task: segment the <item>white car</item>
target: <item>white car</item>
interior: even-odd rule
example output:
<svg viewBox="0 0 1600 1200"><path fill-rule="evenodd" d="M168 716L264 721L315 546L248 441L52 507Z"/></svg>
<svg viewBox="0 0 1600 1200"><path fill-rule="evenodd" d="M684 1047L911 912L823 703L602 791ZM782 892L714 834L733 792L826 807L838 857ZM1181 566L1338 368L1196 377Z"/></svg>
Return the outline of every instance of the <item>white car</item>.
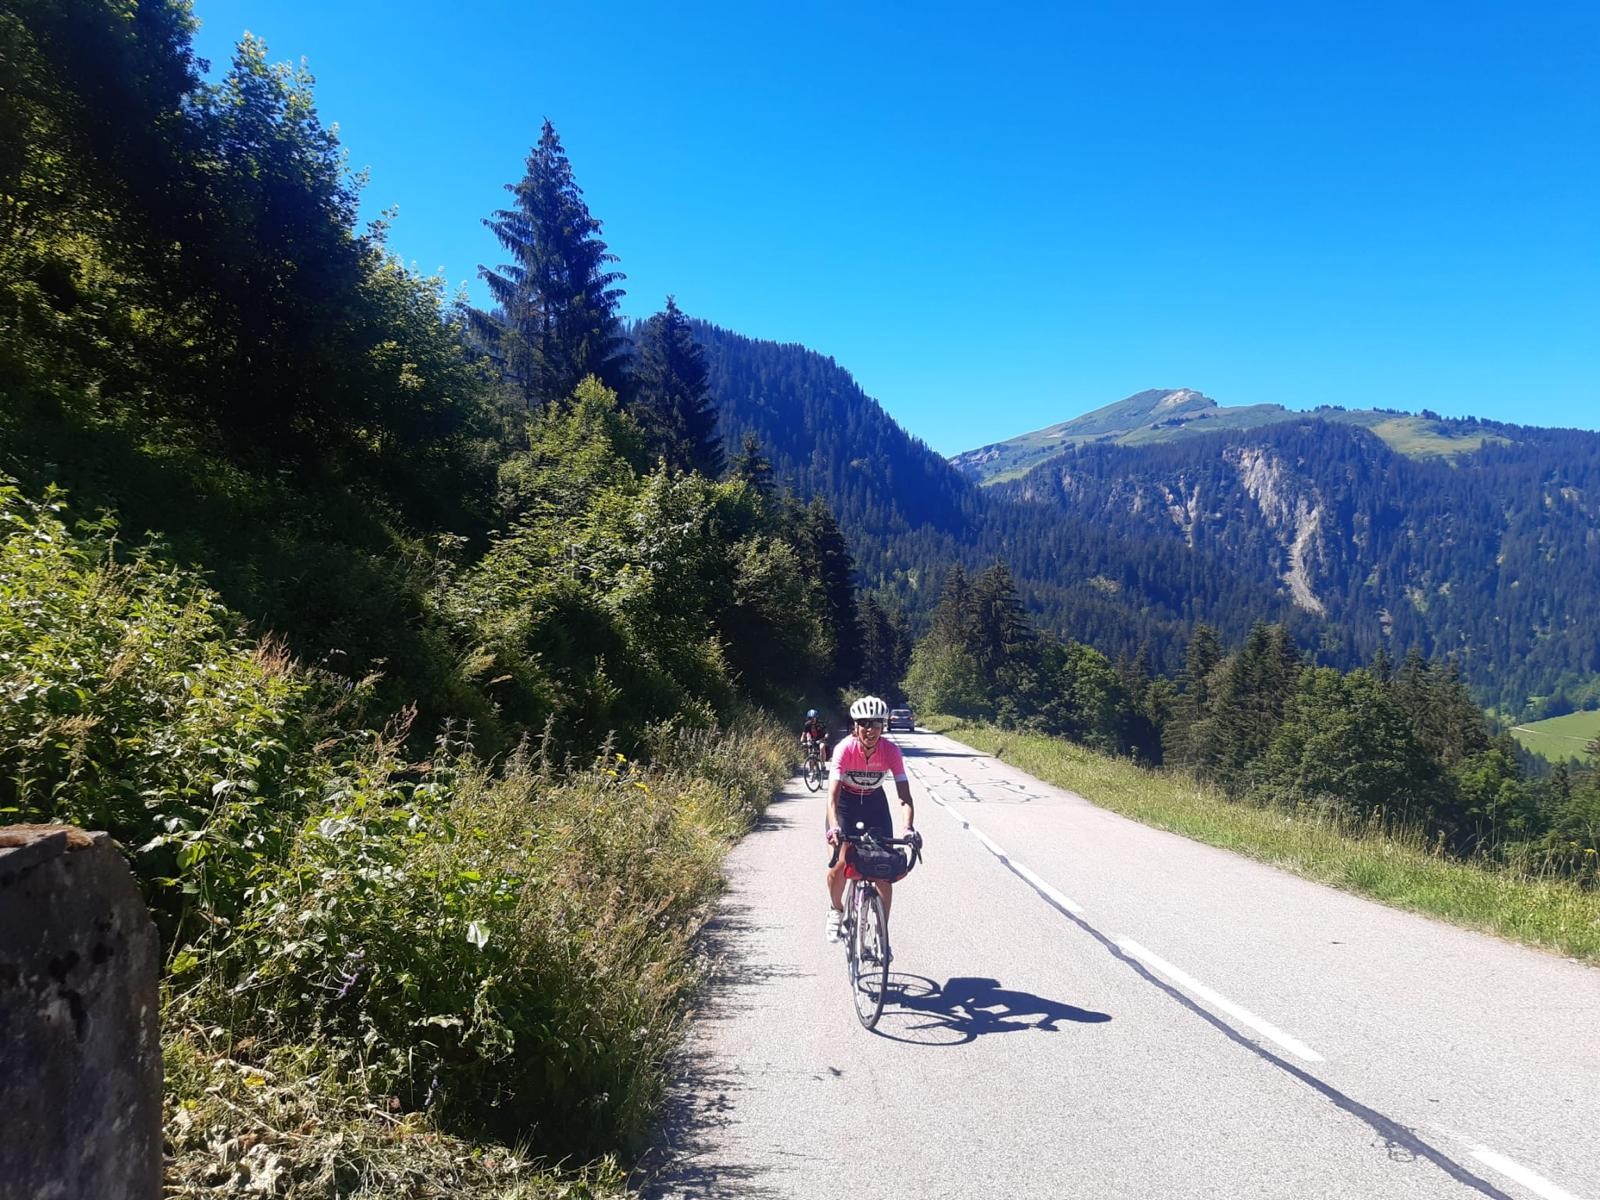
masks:
<svg viewBox="0 0 1600 1200"><path fill-rule="evenodd" d="M915 724L912 711L907 708L896 708L889 711L887 722L887 731L893 731L900 729L909 732L915 732Z"/></svg>

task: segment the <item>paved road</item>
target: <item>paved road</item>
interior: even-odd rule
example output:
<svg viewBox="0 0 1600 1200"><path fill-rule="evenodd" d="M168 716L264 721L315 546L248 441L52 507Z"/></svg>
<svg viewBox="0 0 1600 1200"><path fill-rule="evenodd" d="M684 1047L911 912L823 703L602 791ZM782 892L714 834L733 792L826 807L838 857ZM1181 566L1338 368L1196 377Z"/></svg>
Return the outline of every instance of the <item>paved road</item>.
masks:
<svg viewBox="0 0 1600 1200"><path fill-rule="evenodd" d="M897 989L875 1034L861 1029L850 1005L840 949L824 942L822 799L794 783L728 860L729 888L708 939L715 979L691 1028L666 1127L643 1188L649 1197L1286 1197L1600 1198L1600 970L1388 909L1116 816L944 737L920 733L895 737L906 753L928 851L925 864L897 889L893 926Z"/></svg>

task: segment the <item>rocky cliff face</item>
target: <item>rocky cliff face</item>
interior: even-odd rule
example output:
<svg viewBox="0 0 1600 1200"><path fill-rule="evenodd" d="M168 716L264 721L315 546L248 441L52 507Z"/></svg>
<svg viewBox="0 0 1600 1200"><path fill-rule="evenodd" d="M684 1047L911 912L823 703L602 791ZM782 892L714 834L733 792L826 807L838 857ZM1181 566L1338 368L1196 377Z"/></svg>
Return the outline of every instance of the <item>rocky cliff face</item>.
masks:
<svg viewBox="0 0 1600 1200"><path fill-rule="evenodd" d="M1225 451L1224 458L1236 467L1243 491L1254 501L1265 525L1276 533L1287 552L1288 565L1283 577L1298 608L1325 617L1326 609L1315 593L1313 574L1316 564L1327 560L1326 549L1322 542L1321 533L1325 505L1315 485L1294 475L1288 465L1267 447L1239 447Z"/></svg>
<svg viewBox="0 0 1600 1200"><path fill-rule="evenodd" d="M1339 501L1305 464L1267 441L1244 440L1229 444L1220 442L1204 456L1146 456L1136 452L1110 449L1061 455L1006 489L1027 502L1058 506L1081 517L1141 529L1149 537L1179 537L1189 549L1220 553L1252 573L1276 578L1295 607L1315 617L1328 617L1327 585L1364 571L1357 562L1368 540L1359 531L1372 523L1358 515L1339 524Z"/></svg>

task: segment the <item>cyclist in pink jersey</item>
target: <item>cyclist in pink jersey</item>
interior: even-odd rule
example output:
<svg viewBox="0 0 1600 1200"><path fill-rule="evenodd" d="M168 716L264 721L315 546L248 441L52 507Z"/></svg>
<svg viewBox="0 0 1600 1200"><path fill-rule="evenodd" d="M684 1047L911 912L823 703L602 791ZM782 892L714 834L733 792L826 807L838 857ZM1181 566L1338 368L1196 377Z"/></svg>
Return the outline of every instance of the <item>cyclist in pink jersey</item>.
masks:
<svg viewBox="0 0 1600 1200"><path fill-rule="evenodd" d="M904 812L905 836L914 836L914 806L902 754L897 746L882 734L887 716L887 704L876 696L863 696L850 707L855 730L836 745L831 762L831 782L825 824L827 842L834 845L842 829L855 833L857 822L882 837L895 836L884 782L892 777ZM826 875L830 904L826 932L830 941L839 940L849 847ZM892 900L892 884L879 882L886 919Z"/></svg>

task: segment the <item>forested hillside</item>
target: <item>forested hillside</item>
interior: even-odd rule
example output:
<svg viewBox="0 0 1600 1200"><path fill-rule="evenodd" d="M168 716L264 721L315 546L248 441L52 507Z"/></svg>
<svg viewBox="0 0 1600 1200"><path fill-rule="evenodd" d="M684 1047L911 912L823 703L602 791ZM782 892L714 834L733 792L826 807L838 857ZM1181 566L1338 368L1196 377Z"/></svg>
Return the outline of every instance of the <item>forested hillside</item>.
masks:
<svg viewBox="0 0 1600 1200"><path fill-rule="evenodd" d="M1130 548L1117 531L1055 512L1048 506L991 495L963 477L927 446L910 436L831 359L800 346L761 342L705 324L696 327L705 347L723 437L732 445L753 434L782 480L804 495L821 497L838 516L868 587L881 589L925 625L950 563L978 573L1000 557L1008 562L1023 600L1050 628L1116 656L1146 649L1156 670L1177 671L1190 623L1211 613L1230 638L1241 639L1256 616L1293 620L1286 595L1275 582L1237 576L1203 552L1161 542Z"/></svg>
<svg viewBox="0 0 1600 1200"><path fill-rule="evenodd" d="M1237 576L1287 588L1298 614L1296 626L1332 665L1347 666L1367 660L1382 646L1398 656L1416 647L1428 658L1450 657L1483 699L1515 715L1538 696L1559 712L1562 692L1580 693L1600 670L1600 501L1600 434L1516 427L1515 438L1451 459L1403 456L1365 429L1319 419L1303 419L1250 430L1133 447L1090 444L1064 452L996 491L1020 502L1047 502L1067 520L1092 520L1139 548L1162 543L1206 554Z"/></svg>
<svg viewBox="0 0 1600 1200"><path fill-rule="evenodd" d="M1453 657L1481 701L1511 713L1559 711L1587 695L1600 664L1600 479L1600 434L1457 422L1449 456L1401 454L1359 420L1277 413L1267 425L1126 446L1088 442L1049 457L1014 481L981 488L899 427L835 362L803 347L760 342L701 325L725 437L755 433L784 481L831 504L852 542L866 581L889 591L923 623L936 598L941 564L956 561L974 573L1004 558L1024 602L1047 628L1116 656L1146 651L1158 673L1176 673L1193 623L1209 622L1236 646L1256 619L1281 622L1318 661L1346 670L1366 662L1381 645L1398 658L1415 646L1428 658ZM1174 393L1183 403L1204 415L1216 406L1196 393ZM1124 402L1146 415L1153 393Z"/></svg>
<svg viewBox="0 0 1600 1200"><path fill-rule="evenodd" d="M29 0L0 14L0 820L80 823L118 838L156 916L167 953L163 1019L169 1095L170 1195L290 1191L302 1196L600 1194L619 1186L615 1161L647 1138L722 855L793 766L791 736L760 707L816 704L862 670L851 562L830 511L785 494L749 460L723 461L699 350L672 300L629 338L618 313L622 279L551 125L506 152L507 208L488 217L502 244L490 309L463 310L389 252L383 228L357 226L357 187L302 69L277 65L250 36L213 83L192 52L193 19L182 0ZM596 1168L553 1180L535 1155Z"/></svg>

